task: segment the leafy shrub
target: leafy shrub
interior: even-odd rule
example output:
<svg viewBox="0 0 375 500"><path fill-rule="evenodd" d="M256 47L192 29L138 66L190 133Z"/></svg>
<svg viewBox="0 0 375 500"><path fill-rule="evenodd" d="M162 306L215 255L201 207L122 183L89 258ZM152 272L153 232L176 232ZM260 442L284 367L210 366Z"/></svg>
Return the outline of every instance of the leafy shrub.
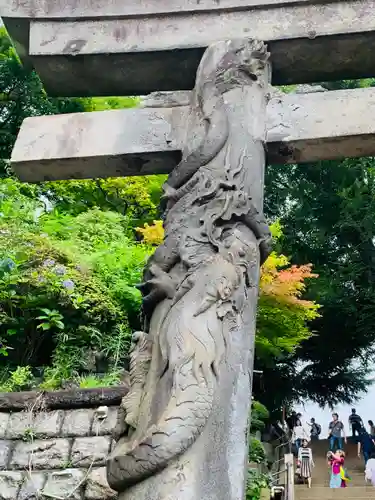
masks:
<svg viewBox="0 0 375 500"><path fill-rule="evenodd" d="M257 431L261 431L265 428L265 423L269 417L269 413L267 409L263 404L258 401L252 401L251 418L251 432L254 433Z"/></svg>
<svg viewBox="0 0 375 500"><path fill-rule="evenodd" d="M270 476L267 474L259 473L253 470L249 470L248 475L247 487L246 496L246 500L261 500L261 495L262 489L270 487Z"/></svg>
<svg viewBox="0 0 375 500"><path fill-rule="evenodd" d="M249 453L248 457L250 462L261 464L266 462L266 456L264 448L262 444L259 440L252 436L251 436L249 440Z"/></svg>
<svg viewBox="0 0 375 500"><path fill-rule="evenodd" d="M6 392L19 391L24 390L29 388L32 375L31 368L28 366L19 366L6 377L6 380L3 373L3 379L0 383L0 392Z"/></svg>
<svg viewBox="0 0 375 500"><path fill-rule="evenodd" d="M153 250L151 246L134 242L126 235L127 217L120 214L93 209L75 216L68 215L62 216L55 212L43 213L38 199L33 201L22 193L18 183L8 179L0 183L0 256L0 369L4 381L2 390L13 390L21 386L9 381L19 368L29 367L29 384L39 384L42 389L52 389L72 384L83 386L100 386L118 383L121 369L126 365L130 339L129 316L134 323L138 323L138 313L141 297L134 285L140 281L145 262ZM86 362L100 353L106 360L105 375L96 376L95 361Z"/></svg>

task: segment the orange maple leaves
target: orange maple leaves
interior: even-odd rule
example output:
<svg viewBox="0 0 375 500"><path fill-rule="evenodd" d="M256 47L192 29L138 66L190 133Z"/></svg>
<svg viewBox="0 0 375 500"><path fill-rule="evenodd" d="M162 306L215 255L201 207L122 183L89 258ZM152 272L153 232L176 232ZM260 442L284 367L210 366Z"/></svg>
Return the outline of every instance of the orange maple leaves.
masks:
<svg viewBox="0 0 375 500"><path fill-rule="evenodd" d="M315 303L300 298L306 288L306 279L318 278L317 274L312 272L312 264L307 264L299 266L295 265L280 270L277 268L286 266L289 262L285 256L272 253L262 268L260 283L260 291L261 293L276 297L288 302L309 308Z"/></svg>

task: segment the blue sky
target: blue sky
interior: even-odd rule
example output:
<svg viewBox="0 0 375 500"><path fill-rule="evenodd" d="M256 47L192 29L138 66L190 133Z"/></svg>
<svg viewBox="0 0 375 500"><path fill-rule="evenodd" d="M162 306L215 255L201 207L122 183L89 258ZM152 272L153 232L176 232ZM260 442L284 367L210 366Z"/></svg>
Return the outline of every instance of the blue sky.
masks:
<svg viewBox="0 0 375 500"><path fill-rule="evenodd" d="M362 418L366 426L369 419L375 420L375 385L372 385L369 389L368 393L363 396L358 402L350 406L344 405L339 405L332 410L329 408L320 409L316 404L310 403L306 403L304 406L300 405L296 407L296 410L302 412L304 420L308 420L313 416L322 427L322 438L326 438L328 434L328 425L331 419L332 411L338 413L340 418L344 422L346 432L349 433L348 424L348 418L352 407L356 408L358 413Z"/></svg>

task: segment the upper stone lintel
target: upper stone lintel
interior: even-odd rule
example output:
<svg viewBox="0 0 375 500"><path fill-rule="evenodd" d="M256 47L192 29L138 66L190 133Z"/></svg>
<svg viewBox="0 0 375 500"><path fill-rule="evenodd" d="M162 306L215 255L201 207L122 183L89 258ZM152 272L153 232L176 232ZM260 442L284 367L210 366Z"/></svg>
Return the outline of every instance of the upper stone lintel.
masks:
<svg viewBox="0 0 375 500"><path fill-rule="evenodd" d="M372 48L375 42L375 0L318 1L314 4L309 0L229 0L163 0L155 2L132 2L97 0L30 0L21 2L17 0L0 0L0 13L22 59L37 70L49 94L57 96L87 96L140 95L155 91L188 90L194 87L196 70L205 48L216 41L233 38L256 38L268 42L272 62L273 84L309 83L330 80L361 78L375 76Z"/></svg>

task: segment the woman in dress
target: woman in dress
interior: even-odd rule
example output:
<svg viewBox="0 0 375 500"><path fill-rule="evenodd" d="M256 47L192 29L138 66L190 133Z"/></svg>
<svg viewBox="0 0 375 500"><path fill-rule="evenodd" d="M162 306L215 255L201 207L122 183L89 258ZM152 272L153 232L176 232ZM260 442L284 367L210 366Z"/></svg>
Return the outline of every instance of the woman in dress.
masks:
<svg viewBox="0 0 375 500"><path fill-rule="evenodd" d="M344 466L345 458L345 454L343 450L337 450L335 453L329 452L328 457L328 463L331 467L330 488L339 488L346 487L346 481L342 477L341 470Z"/></svg>
<svg viewBox="0 0 375 500"><path fill-rule="evenodd" d="M308 488L311 488L311 483L312 469L314 465L311 447L307 447L309 443L307 439L302 439L302 445L299 449L298 454L298 466L300 469L300 474L303 480L307 480Z"/></svg>

